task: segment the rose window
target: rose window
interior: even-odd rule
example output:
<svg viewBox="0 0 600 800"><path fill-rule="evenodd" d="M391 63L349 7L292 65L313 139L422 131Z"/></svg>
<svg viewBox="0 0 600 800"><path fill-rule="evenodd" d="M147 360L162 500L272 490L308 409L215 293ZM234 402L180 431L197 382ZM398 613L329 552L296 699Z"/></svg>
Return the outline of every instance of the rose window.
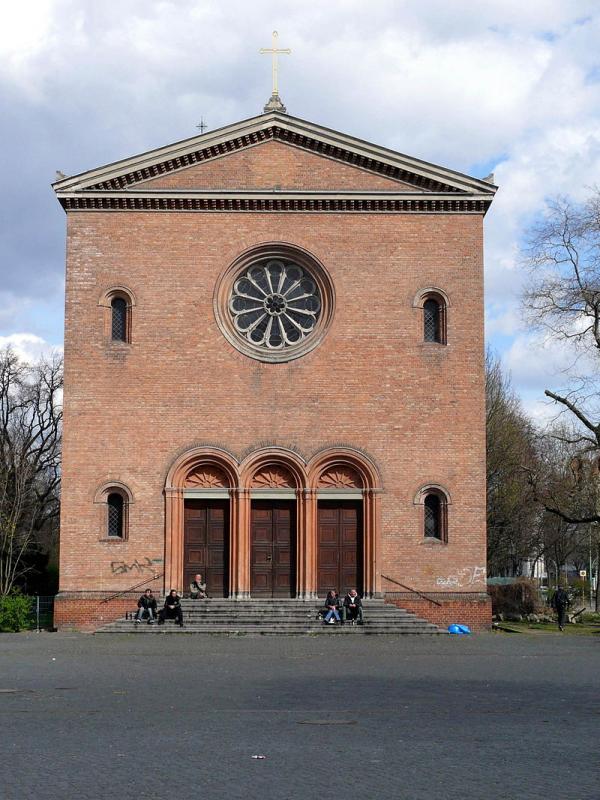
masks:
<svg viewBox="0 0 600 800"><path fill-rule="evenodd" d="M290 260L270 259L252 265L234 282L229 301L229 308L236 331L253 345L270 350L279 350L296 345L311 334L318 322L322 305L318 286L307 271Z"/></svg>

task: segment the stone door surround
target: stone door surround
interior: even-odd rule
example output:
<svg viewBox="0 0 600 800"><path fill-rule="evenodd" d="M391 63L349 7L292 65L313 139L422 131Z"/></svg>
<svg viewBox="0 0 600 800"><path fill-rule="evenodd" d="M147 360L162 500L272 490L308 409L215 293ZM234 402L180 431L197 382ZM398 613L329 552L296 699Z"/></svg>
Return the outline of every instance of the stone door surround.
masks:
<svg viewBox="0 0 600 800"><path fill-rule="evenodd" d="M380 503L381 483L377 467L362 451L349 447L333 447L320 450L307 463L296 453L284 447L260 448L239 462L232 454L219 448L206 446L193 448L179 456L170 468L165 481L165 587L183 588L184 550L184 499L197 497L229 499L229 578L230 596L235 599L250 599L251 501L261 499L296 500L296 597L304 599L317 598L317 512L319 500L361 499L362 503L363 535L363 590L366 597L379 596L381 592L380 561Z"/></svg>

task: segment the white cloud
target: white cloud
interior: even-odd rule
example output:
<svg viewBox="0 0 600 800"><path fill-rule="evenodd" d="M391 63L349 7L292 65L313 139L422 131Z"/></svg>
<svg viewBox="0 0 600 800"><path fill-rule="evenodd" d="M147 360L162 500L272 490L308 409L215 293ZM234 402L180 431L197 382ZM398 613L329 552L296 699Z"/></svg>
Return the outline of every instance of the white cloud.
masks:
<svg viewBox="0 0 600 800"><path fill-rule="evenodd" d="M56 354L62 353L62 346L52 345L39 336L31 333L17 333L6 336L0 336L0 350L10 347L23 362L33 363L37 362L43 358L49 358Z"/></svg>
<svg viewBox="0 0 600 800"><path fill-rule="evenodd" d="M2 131L4 151L12 154L2 173L14 199L4 233L10 254L0 264L12 263L11 290L22 294L16 300L26 305L39 275L63 275L63 219L57 210L54 218L47 184L58 167L70 174L194 134L201 114L213 128L259 112L270 91L270 62L256 51L269 44L272 27L279 28L281 46L294 50L281 64L280 91L291 113L458 170L494 167L500 190L486 220L486 293L488 305L488 334L507 347L506 358L519 391L542 393L551 363L563 364L554 347L534 345L522 328L517 301L523 277L519 262L519 248L524 230L550 194L563 193L581 197L587 187L600 182L600 8L595 0L504 0L473 5L472 0L429 0L420 4L407 0L341 0L301 5L270 0L220 2L205 0L130 0L126 3L82 2L78 0L38 0L34 3L4 4L0 45L0 126L15 125ZM9 306L0 319L2 330L33 329Z"/></svg>

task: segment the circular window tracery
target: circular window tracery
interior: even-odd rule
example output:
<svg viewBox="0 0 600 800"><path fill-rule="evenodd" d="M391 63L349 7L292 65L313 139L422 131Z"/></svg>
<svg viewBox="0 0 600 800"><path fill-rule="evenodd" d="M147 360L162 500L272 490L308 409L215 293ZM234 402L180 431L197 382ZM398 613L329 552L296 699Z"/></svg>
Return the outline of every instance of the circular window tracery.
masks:
<svg viewBox="0 0 600 800"><path fill-rule="evenodd" d="M247 355L262 361L277 362L289 361L307 353L319 344L332 319L334 304L333 285L324 267L312 256L300 248L280 243L259 246L242 254L219 279L215 291L214 305L217 322L226 338L239 350Z"/></svg>
<svg viewBox="0 0 600 800"><path fill-rule="evenodd" d="M281 259L271 259L252 266L234 283L229 305L236 330L253 344L271 349L280 349L295 345L312 332L318 320L321 309L321 304L318 287L306 271L293 262Z"/></svg>

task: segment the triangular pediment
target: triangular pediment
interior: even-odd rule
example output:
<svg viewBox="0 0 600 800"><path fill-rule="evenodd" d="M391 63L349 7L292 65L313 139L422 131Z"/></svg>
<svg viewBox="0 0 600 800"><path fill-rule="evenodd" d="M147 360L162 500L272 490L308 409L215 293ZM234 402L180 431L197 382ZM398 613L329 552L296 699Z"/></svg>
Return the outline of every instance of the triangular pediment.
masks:
<svg viewBox="0 0 600 800"><path fill-rule="evenodd" d="M354 195L372 199L408 197L414 207L416 195L426 196L429 207L439 199L447 206L447 198L469 198L476 202L478 211L486 210L497 188L490 183L410 157L279 112L269 112L256 117L161 148L58 181L53 186L61 202L68 208L83 207L83 198L93 199L95 207L106 207L106 197L121 198L121 207L129 208L124 198L140 203L143 196L156 205L158 198L176 199L205 198L205 200L252 196L259 199L264 193L282 192L292 202L323 196L339 198ZM460 203L455 202L451 210L460 210Z"/></svg>
<svg viewBox="0 0 600 800"><path fill-rule="evenodd" d="M274 138L226 154L135 184L153 190L161 189L180 190L297 190L322 191L340 190L369 191L418 191L417 187L402 181L288 144Z"/></svg>

